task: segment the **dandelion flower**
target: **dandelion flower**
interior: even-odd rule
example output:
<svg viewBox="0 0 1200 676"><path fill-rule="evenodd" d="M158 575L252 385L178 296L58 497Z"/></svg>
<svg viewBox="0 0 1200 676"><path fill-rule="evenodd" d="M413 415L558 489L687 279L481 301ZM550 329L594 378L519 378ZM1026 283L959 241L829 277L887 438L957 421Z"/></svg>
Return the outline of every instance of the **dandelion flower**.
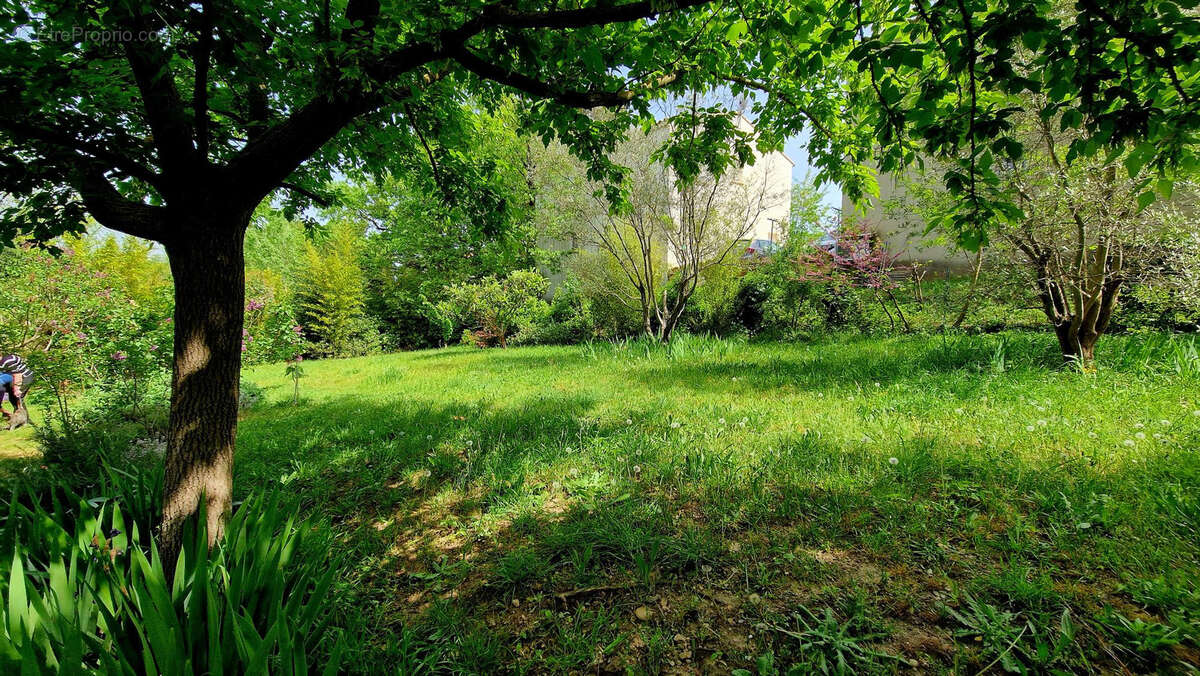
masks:
<svg viewBox="0 0 1200 676"><path fill-rule="evenodd" d="M1125 446L1129 447L1133 447L1137 444L1134 440L1130 439L1127 439L1122 442Z"/></svg>
<svg viewBox="0 0 1200 676"><path fill-rule="evenodd" d="M1047 420L1043 419L1039 419L1036 423L1040 426L1045 426L1048 424Z"/></svg>
<svg viewBox="0 0 1200 676"><path fill-rule="evenodd" d="M1134 428L1135 428L1139 429L1144 427L1144 424L1140 422L1134 424Z"/></svg>
<svg viewBox="0 0 1200 676"><path fill-rule="evenodd" d="M1097 433L1093 431L1089 431L1091 432L1088 432L1088 437L1094 439L1098 437Z"/></svg>
<svg viewBox="0 0 1200 676"><path fill-rule="evenodd" d="M1143 440L1146 438L1146 434L1143 432L1137 432L1134 436L1139 440Z"/></svg>
<svg viewBox="0 0 1200 676"><path fill-rule="evenodd" d="M1025 429L1027 430L1025 431L1031 432L1035 430L1035 427L1032 425L1027 425Z"/></svg>
<svg viewBox="0 0 1200 676"><path fill-rule="evenodd" d="M467 440L466 442L466 446L471 447L469 446L473 446L473 440Z"/></svg>
<svg viewBox="0 0 1200 676"><path fill-rule="evenodd" d="M898 458L893 456L894 457L889 457L888 460L889 464L894 465L898 465L899 461Z"/></svg>
<svg viewBox="0 0 1200 676"><path fill-rule="evenodd" d="M955 411L955 413L960 415L964 413L964 409L962 408L956 408Z"/></svg>
<svg viewBox="0 0 1200 676"><path fill-rule="evenodd" d="M631 418L627 418L625 421L626 426L627 425L631 425L633 421L632 420Z"/></svg>
<svg viewBox="0 0 1200 676"><path fill-rule="evenodd" d="M1198 409L1192 411L1192 415L1195 417L1200 417L1200 409Z"/></svg>
<svg viewBox="0 0 1200 676"><path fill-rule="evenodd" d="M1165 426L1169 426L1171 425L1171 421L1164 419L1160 421L1160 425Z"/></svg>
<svg viewBox="0 0 1200 676"><path fill-rule="evenodd" d="M881 385L879 382L875 382L874 385L877 388L881 387Z"/></svg>
<svg viewBox="0 0 1200 676"><path fill-rule="evenodd" d="M427 434L426 437L427 440L432 440L432 436L431 434Z"/></svg>

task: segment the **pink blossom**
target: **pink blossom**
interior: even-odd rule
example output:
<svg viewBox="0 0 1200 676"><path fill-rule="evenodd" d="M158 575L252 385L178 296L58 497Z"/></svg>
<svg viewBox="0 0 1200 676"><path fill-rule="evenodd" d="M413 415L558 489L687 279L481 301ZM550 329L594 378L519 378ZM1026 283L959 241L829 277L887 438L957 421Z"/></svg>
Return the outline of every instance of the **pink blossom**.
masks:
<svg viewBox="0 0 1200 676"><path fill-rule="evenodd" d="M111 355L113 360L119 361L123 361L128 359L128 357L125 353L121 351L117 351Z"/></svg>

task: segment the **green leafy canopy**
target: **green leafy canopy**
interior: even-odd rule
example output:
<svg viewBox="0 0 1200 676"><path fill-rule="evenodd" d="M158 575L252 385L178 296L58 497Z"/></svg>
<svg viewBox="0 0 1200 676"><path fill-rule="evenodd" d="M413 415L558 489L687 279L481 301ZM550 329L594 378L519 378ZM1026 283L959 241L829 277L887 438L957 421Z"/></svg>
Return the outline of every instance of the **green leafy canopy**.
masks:
<svg viewBox="0 0 1200 676"><path fill-rule="evenodd" d="M1200 94L1200 37L1195 0L1078 1L1074 6L1048 0L647 0L615 3L452 0L199 1L186 3L119 0L80 3L0 1L0 189L8 194L0 235L6 241L22 233L44 239L78 227L86 215L119 230L167 243L194 235L196 214L244 222L256 204L274 193L298 206L323 199L328 179L349 168L385 176L397 157L440 152L447 164L441 180L452 187L468 135L453 121L464 108L495 108L513 92L523 97L525 131L563 141L588 164L591 176L619 186L620 169L606 157L634 123L649 124L652 100L721 88L747 96L758 127L753 139L738 139L730 110L708 110L705 134L669 140L662 153L685 180L701 169L716 170L746 158L747 142L769 150L804 132L821 180L839 182L853 199L871 191L868 164L890 172L929 156L957 158L944 183L964 200L955 221L965 244L981 241L988 223L1014 215L1015 206L997 187L992 167L1021 155L1022 144L1011 132L1011 95L1036 91L1048 101L1045 113L1087 132L1070 152L1122 157L1132 173L1150 164L1163 176L1196 166L1195 142Z"/></svg>

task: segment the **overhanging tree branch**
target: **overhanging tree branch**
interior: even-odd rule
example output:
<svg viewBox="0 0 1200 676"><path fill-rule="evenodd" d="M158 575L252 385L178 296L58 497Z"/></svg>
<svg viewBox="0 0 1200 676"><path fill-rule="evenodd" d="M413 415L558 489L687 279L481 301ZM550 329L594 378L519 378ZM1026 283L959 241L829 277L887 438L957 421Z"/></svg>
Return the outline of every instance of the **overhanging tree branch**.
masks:
<svg viewBox="0 0 1200 676"><path fill-rule="evenodd" d="M85 166L76 172L75 187L89 213L102 225L142 238L160 242L164 242L166 235L164 224L166 220L166 208L142 204L125 198L118 192L104 175L103 169L97 166Z"/></svg>
<svg viewBox="0 0 1200 676"><path fill-rule="evenodd" d="M618 107L626 105L637 96L637 90L625 88L609 91L576 91L561 89L548 83L483 60L468 49L464 49L453 55L453 59L481 78L508 86L538 98L551 100L562 105L575 108ZM649 84L650 88L661 88L669 85L679 78L680 73L668 73L657 78Z"/></svg>
<svg viewBox="0 0 1200 676"><path fill-rule="evenodd" d="M152 187L161 190L161 178L149 168L123 154L111 150L101 145L78 138L69 133L18 120L2 120L0 124L0 129L4 129L16 137L44 143L62 150L85 154L95 159L108 164L112 168L143 181Z"/></svg>
<svg viewBox="0 0 1200 676"><path fill-rule="evenodd" d="M635 95L625 91L578 95L574 92L556 92L545 83L526 76L511 73L470 53L465 46L469 39L487 30L501 28L569 29L633 21L708 3L714 0L677 0L669 4L647 1L542 12L519 12L498 4L492 5L458 27L437 33L425 40L411 43L393 51L363 68L378 85L390 84L402 76L432 62L452 58L482 77L515 87L531 95L555 100L574 107L621 106ZM229 163L227 180L241 195L255 202L284 180L301 164L357 117L385 105L389 99L377 89L367 94L360 86L336 92L319 94L287 118L270 127L248 145ZM659 86L665 86L679 76L668 74L660 78Z"/></svg>

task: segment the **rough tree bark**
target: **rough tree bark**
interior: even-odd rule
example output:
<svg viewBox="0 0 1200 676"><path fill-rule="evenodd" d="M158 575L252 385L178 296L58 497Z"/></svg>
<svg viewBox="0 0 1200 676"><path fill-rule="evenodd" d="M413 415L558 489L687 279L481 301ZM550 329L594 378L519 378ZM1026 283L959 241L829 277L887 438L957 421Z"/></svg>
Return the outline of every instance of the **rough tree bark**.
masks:
<svg viewBox="0 0 1200 676"><path fill-rule="evenodd" d="M222 537L232 503L232 472L238 408L244 302L244 234L250 218L249 212L188 219L204 226L203 235L174 238L165 244L175 285L174 353L164 490L164 507L159 540L168 574L172 574L181 546L184 525L203 503L210 547Z"/></svg>

